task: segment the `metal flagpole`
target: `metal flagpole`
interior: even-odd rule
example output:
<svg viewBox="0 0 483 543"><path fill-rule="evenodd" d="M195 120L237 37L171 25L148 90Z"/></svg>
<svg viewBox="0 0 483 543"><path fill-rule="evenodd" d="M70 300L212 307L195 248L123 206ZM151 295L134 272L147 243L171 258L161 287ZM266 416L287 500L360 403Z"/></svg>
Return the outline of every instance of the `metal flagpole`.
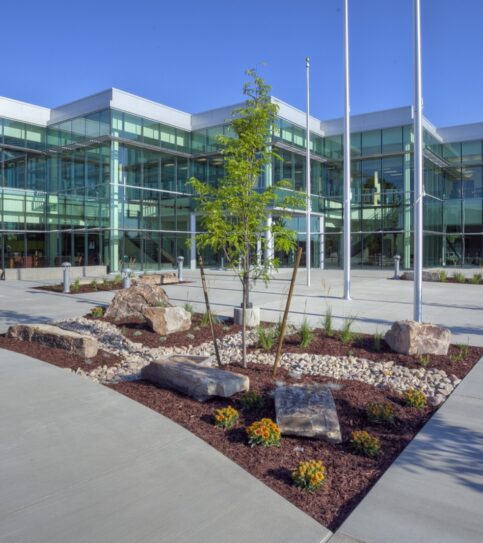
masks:
<svg viewBox="0 0 483 543"><path fill-rule="evenodd" d="M414 313L413 317L415 322L422 322L422 273L423 251L423 167L422 144L422 111L423 107L422 98L421 57L421 31L420 8L420 0L414 0L414 119Z"/></svg>
<svg viewBox="0 0 483 543"><path fill-rule="evenodd" d="M344 153L344 182L343 186L344 190L344 200L343 207L344 219L343 223L344 233L344 246L343 250L344 258L344 299L351 300L351 201L351 165L350 142L350 118L349 73L349 40L348 36L349 32L348 23L348 0L344 0L344 58L345 92L344 129L344 139L343 143Z"/></svg>
<svg viewBox="0 0 483 543"><path fill-rule="evenodd" d="M311 177L310 154L310 103L310 58L306 56L306 187L307 197L306 220L306 257L307 279L307 286L310 286L311 282L311 202Z"/></svg>

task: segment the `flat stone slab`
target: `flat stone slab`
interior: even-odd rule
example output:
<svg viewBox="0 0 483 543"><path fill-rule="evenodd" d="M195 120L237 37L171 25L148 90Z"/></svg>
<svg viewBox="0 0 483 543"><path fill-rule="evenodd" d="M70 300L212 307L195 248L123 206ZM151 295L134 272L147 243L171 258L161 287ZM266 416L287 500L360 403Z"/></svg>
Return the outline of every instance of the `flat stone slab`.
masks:
<svg viewBox="0 0 483 543"><path fill-rule="evenodd" d="M155 360L141 370L141 378L151 382L163 388L172 389L201 401L205 401L214 396L230 397L237 393L249 390L249 378L243 375L211 367L204 367L187 360L177 361L167 358Z"/></svg>
<svg viewBox="0 0 483 543"><path fill-rule="evenodd" d="M191 327L191 313L180 307L173 306L169 307L146 307L143 311L143 315L147 322L154 332L164 336L172 333L189 330Z"/></svg>
<svg viewBox="0 0 483 543"><path fill-rule="evenodd" d="M24 341L38 343L45 346L65 350L85 358L92 358L96 356L98 351L98 344L96 339L76 332L65 330L54 325L40 324L22 324L9 327L7 333L7 337L18 339Z"/></svg>
<svg viewBox="0 0 483 543"><path fill-rule="evenodd" d="M215 357L213 356L207 356L184 354L177 354L166 357L169 361L178 362L190 362L198 365L204 367L211 367L214 365Z"/></svg>
<svg viewBox="0 0 483 543"><path fill-rule="evenodd" d="M384 339L391 349L396 352L409 355L421 355L426 354L447 355L451 339L451 333L448 329L428 323L420 323L408 320L394 322L390 330L385 335Z"/></svg>
<svg viewBox="0 0 483 543"><path fill-rule="evenodd" d="M338 443L342 442L339 422L335 405L330 388L324 385L316 384L301 384L294 385L279 386L275 392L276 421L280 428L282 434L325 439L331 442Z"/></svg>

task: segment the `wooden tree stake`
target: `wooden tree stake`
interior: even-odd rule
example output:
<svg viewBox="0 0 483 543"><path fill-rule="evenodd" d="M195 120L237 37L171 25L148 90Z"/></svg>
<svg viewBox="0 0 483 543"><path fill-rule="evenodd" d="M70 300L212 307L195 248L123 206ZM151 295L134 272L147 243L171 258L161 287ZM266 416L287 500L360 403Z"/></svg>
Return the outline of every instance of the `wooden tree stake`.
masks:
<svg viewBox="0 0 483 543"><path fill-rule="evenodd" d="M220 367L222 366L221 361L220 355L218 347L217 340L213 323L212 318L208 295L203 264L203 260L200 254L199 259L199 265L201 277L202 286L204 295L206 308L212 337L214 345L217 362Z"/></svg>
<svg viewBox="0 0 483 543"><path fill-rule="evenodd" d="M296 279L297 273L300 263L302 252L302 248L298 247L293 270L290 286L285 309L281 327L275 359L273 369L273 376L275 376L279 362L280 358L285 335L286 328L289 310L290 306Z"/></svg>

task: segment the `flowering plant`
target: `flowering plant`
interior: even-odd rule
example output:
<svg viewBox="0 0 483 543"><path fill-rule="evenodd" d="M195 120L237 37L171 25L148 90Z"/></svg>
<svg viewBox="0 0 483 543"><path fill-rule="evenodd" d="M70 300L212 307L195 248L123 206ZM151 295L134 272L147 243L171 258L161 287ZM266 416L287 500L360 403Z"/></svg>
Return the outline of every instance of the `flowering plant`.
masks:
<svg viewBox="0 0 483 543"><path fill-rule="evenodd" d="M316 490L322 486L325 481L326 469L322 462L318 460L299 461L297 469L292 472L292 480L294 481L295 485L302 489L311 491Z"/></svg>
<svg viewBox="0 0 483 543"><path fill-rule="evenodd" d="M239 419L239 414L237 410L230 406L227 407L216 409L214 414L215 426L220 427L225 429L229 429L233 428Z"/></svg>
<svg viewBox="0 0 483 543"><path fill-rule="evenodd" d="M258 446L266 447L275 446L280 446L281 431L279 427L275 422L268 418L264 418L251 424L246 430L248 438L249 444L251 447Z"/></svg>

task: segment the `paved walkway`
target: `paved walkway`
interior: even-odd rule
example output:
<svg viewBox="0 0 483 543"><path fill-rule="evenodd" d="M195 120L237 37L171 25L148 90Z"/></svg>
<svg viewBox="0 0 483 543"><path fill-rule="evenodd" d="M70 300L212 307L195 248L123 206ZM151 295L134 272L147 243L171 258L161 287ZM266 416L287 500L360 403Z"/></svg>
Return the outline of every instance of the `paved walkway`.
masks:
<svg viewBox="0 0 483 543"><path fill-rule="evenodd" d="M481 543L483 539L483 361L482 358L448 400L431 419L339 529L335 536L330 539L330 543Z"/></svg>
<svg viewBox="0 0 483 543"><path fill-rule="evenodd" d="M327 541L331 533L214 449L175 423L114 391L54 366L8 351L0 350L0 543L239 543L317 543Z"/></svg>
<svg viewBox="0 0 483 543"><path fill-rule="evenodd" d="M312 270L312 287L306 287L305 270L300 270L291 308L290 321L300 323L306 316L313 326L319 326L329 307L333 312L334 327L341 328L344 319L350 316L356 318L353 327L356 332L384 332L395 320L412 318L413 283L409 281L391 281L391 271L367 270L353 271L352 301L343 301L342 274L341 270ZM19 322L42 322L84 314L97 304L108 303L113 296L113 292L101 292L89 294L67 295L33 289L38 283L23 281L0 281L0 333L6 331L9 325ZM483 346L483 286L460 284L446 284L423 282L423 320L448 327L452 330L455 342ZM267 287L259 281L252 290L251 299L255 305L260 306L263 320L276 322L281 319L292 270L282 269ZM241 296L240 282L229 273L212 270L207 270L207 280L213 309L220 315L233 316L233 308L240 304ZM198 271L186 270L185 277L190 283L164 286L170 298L176 304L190 303L199 311L206 311Z"/></svg>

